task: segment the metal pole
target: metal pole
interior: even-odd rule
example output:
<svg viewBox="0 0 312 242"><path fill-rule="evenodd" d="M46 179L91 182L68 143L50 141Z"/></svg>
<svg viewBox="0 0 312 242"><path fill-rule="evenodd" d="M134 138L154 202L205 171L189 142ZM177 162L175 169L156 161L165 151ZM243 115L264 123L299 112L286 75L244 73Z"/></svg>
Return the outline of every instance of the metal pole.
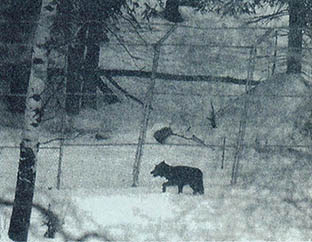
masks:
<svg viewBox="0 0 312 242"><path fill-rule="evenodd" d="M276 67L277 57L277 52L278 36L278 32L276 29L274 36L275 40L274 45L273 62L272 69L272 75L274 75Z"/></svg>
<svg viewBox="0 0 312 242"><path fill-rule="evenodd" d="M64 82L63 95L61 105L62 105L61 110L62 111L61 118L61 136L59 150L58 170L57 173L57 183L56 187L58 191L60 188L61 183L62 165L62 161L64 150L65 137L64 139L65 126L66 100L66 88L67 84L68 66L68 47L67 45L67 50L65 63L64 72Z"/></svg>
<svg viewBox="0 0 312 242"><path fill-rule="evenodd" d="M172 32L176 29L177 25L175 25L171 27L171 29L155 44L153 44L154 55L153 60L151 79L145 98L144 107L144 115L143 119L139 136L137 149L135 157L135 161L133 167L133 181L132 186L135 187L138 185L138 181L141 163L141 159L143 152L143 146L145 141L147 128L151 109L150 109L153 97L153 91L154 91L156 75L158 67L158 63L160 54L160 48L163 42L169 37Z"/></svg>
<svg viewBox="0 0 312 242"><path fill-rule="evenodd" d="M238 134L237 141L236 151L234 156L234 160L232 168L231 185L237 184L237 180L239 168L239 163L241 156L242 153L245 134L248 114L249 89L249 84L253 77L254 67L255 67L256 51L256 45L253 45L255 46L251 48L250 52L248 68L247 73L247 80L246 84L245 89L246 92L244 96L244 100L243 109L240 122L239 125L239 130Z"/></svg>
<svg viewBox="0 0 312 242"><path fill-rule="evenodd" d="M224 167L224 163L225 155L225 151L226 145L225 147L226 141L226 137L224 137L223 142L222 153L221 168L222 170Z"/></svg>

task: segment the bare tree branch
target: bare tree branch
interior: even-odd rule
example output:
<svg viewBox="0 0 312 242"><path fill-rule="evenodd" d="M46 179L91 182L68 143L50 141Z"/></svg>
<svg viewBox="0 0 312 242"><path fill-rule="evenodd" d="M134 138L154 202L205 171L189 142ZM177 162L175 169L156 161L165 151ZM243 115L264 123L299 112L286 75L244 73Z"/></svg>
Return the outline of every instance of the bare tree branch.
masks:
<svg viewBox="0 0 312 242"><path fill-rule="evenodd" d="M285 9L279 9L279 10L271 14L257 16L252 18L252 20L246 22L246 24L252 24L257 23L263 21L270 21L274 19L280 18L287 15L288 13L289 12Z"/></svg>
<svg viewBox="0 0 312 242"><path fill-rule="evenodd" d="M157 79L176 81L181 81L214 82L222 82L235 84L240 85L245 85L247 81L246 79L240 79L227 76L225 77L221 76L201 75L178 75L165 73L161 73L157 72L158 73L155 73ZM100 69L95 71L98 75L111 76L124 76L129 77L150 78L152 73L153 72L141 70L134 70L116 69L112 69L100 70ZM259 81L251 80L250 79L249 84L250 85L254 86L259 84Z"/></svg>
<svg viewBox="0 0 312 242"><path fill-rule="evenodd" d="M37 203L32 203L32 207L36 210L44 217L48 216L50 220L55 221L55 226L57 226L57 233L59 233L63 239L63 241L86 241L91 238L94 238L99 239L102 241L111 241L105 234L101 234L96 232L91 232L89 233L87 232L82 235L78 237L75 237L69 233L64 230L63 229L61 225L61 220L57 214L50 210ZM8 207L12 207L13 205L13 201L8 200L1 198L0 199L0 206Z"/></svg>
<svg viewBox="0 0 312 242"><path fill-rule="evenodd" d="M117 89L122 92L125 96L130 98L136 102L142 105L143 106L144 106L144 102L139 99L136 97L127 92L127 91L120 86L119 85L110 75L105 75L106 79ZM153 110L152 106L151 109L152 110Z"/></svg>
<svg viewBox="0 0 312 242"><path fill-rule="evenodd" d="M121 38L112 30L106 26L105 28L115 37L120 44L125 50L130 57L134 60L143 60L143 58L135 56L130 52L125 44Z"/></svg>

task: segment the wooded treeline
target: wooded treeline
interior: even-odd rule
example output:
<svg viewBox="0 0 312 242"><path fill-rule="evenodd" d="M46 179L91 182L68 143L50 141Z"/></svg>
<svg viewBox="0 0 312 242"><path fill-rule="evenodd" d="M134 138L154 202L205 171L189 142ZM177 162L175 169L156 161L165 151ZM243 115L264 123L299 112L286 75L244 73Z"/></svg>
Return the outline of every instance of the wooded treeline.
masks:
<svg viewBox="0 0 312 242"><path fill-rule="evenodd" d="M140 16L135 16L135 9L139 7L151 8L155 11L144 11L145 15L151 15L155 14L156 8L148 5L144 5L138 1L132 1L120 0L116 1L108 0L94 0L90 1L84 0L76 1L72 0L60 1L55 0L57 7L57 13L53 25L50 49L57 49L66 55L66 111L70 114L78 114L81 107L87 107L96 108L96 92L97 88L103 93L107 103L113 103L119 100L95 72L99 62L100 44L109 41L109 33L112 25L118 25L118 18L124 17L126 12L134 23ZM255 14L256 10L268 5L277 8L270 18L280 17L281 13L285 14L285 8L289 15L289 47L287 61L287 73L301 73L302 65L302 56L303 36L305 28L311 25L311 15L312 9L310 1L278 0L251 0L243 4L236 1L218 1L214 0L196 1L187 1L167 0L166 2L155 0L155 7L156 3L164 9L157 14L172 22L182 22L183 20L179 11L179 6L189 6L203 12L215 12L222 15ZM0 41L7 44L22 44L16 45L14 52L23 53L22 57L17 60L16 56L12 56L5 46L1 46L0 50L6 58L1 62L1 79L10 81L6 84L12 94L26 94L27 85L30 72L30 63L31 45L36 24L40 10L40 0L13 1L7 0L1 6L2 21L0 27L2 33ZM9 106L12 111L24 112L24 97L7 96ZM258 19L265 18L268 16L260 16Z"/></svg>
<svg viewBox="0 0 312 242"><path fill-rule="evenodd" d="M288 0L251 0L244 3L237 1L219 1L215 0L193 1L185 0L181 1L173 0L162 1L155 0L155 5L150 6L139 1L120 0L116 1L110 0L94 0L90 1L84 0L68 0L64 1L54 0L57 7L57 12L51 31L52 40L48 43L50 50L56 49L66 57L66 66L63 76L66 89L66 98L65 107L68 114L78 114L81 107L87 107L96 108L96 90L99 89L104 95L105 103L114 103L118 101L117 97L112 91L98 76L96 70L99 62L100 44L109 41L109 35L113 30L112 25L118 27L118 18L125 18L135 26L140 18L148 20L156 14L170 22L184 22L179 10L180 6L188 6L208 14L213 12L223 15L255 14L261 7L271 6L274 11L271 15L257 15L256 21L278 18L289 13L289 37L287 61L287 73L300 73L302 69L302 59L303 37L304 33L310 33L306 29L311 26L312 18L312 3L307 0L302 1ZM25 98L21 94L26 94L27 86L30 73L31 45L34 35L34 31L40 10L41 0L30 1L32 0L19 1L7 0L0 7L1 19L0 28L2 33L0 41L5 44L0 46L0 52L2 52L1 69L1 79L7 81L1 85L10 90L10 94L19 94L16 96L7 96L7 101L11 111L23 112L25 108ZM135 15L138 7L146 8L142 16ZM13 49L9 51L8 47Z"/></svg>

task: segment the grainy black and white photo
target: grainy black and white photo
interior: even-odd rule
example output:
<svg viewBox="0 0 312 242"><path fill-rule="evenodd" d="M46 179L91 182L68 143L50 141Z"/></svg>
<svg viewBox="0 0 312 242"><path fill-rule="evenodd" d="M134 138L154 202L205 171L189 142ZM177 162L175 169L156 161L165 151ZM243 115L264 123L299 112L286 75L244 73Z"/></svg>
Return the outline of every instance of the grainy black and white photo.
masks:
<svg viewBox="0 0 312 242"><path fill-rule="evenodd" d="M309 241L312 234L312 0L1 0L0 8L0 242L96 242L109 241L120 242L269 241Z"/></svg>

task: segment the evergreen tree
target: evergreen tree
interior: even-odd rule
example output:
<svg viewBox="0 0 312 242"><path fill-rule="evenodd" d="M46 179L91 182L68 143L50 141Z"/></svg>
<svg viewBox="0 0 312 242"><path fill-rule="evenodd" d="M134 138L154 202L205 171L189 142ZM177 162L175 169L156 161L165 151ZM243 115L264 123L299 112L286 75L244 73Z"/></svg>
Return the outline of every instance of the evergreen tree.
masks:
<svg viewBox="0 0 312 242"><path fill-rule="evenodd" d="M33 34L35 30L35 23L37 20L40 10L41 0L27 0L23 1L9 0L2 0L0 6L0 41L5 44L0 49L2 57L0 69L0 74L5 82L3 91L12 94L18 94L15 96L6 96L8 107L12 112L24 112L25 108L25 98L19 94L25 94L26 96L28 82L30 73L31 51L31 45L33 38Z"/></svg>
<svg viewBox="0 0 312 242"><path fill-rule="evenodd" d="M68 45L68 68L67 85L66 90L67 94L66 99L66 109L68 113L74 114L78 114L81 107L90 107L96 109L96 90L98 86L104 94L112 94L108 87L102 84L100 79L94 74L94 70L98 67L100 47L100 42L108 40L107 32L108 30L106 23L121 14L121 9L127 1L123 0L64 0L58 2L58 6L57 17L53 27L53 33L55 40ZM117 97L106 97L108 103L117 101ZM81 99L81 93L86 94Z"/></svg>
<svg viewBox="0 0 312 242"><path fill-rule="evenodd" d="M254 14L256 13L265 7L269 6L276 9L274 13L261 18L269 20L282 16L280 15L286 10L288 11L289 19L288 47L287 62L287 73L300 73L302 68L302 57L303 35L305 29L307 25L311 25L312 5L311 0L250 0L246 1L236 0L228 0L224 1L214 0L201 0L197 7L200 11L214 11L220 14L225 15Z"/></svg>

